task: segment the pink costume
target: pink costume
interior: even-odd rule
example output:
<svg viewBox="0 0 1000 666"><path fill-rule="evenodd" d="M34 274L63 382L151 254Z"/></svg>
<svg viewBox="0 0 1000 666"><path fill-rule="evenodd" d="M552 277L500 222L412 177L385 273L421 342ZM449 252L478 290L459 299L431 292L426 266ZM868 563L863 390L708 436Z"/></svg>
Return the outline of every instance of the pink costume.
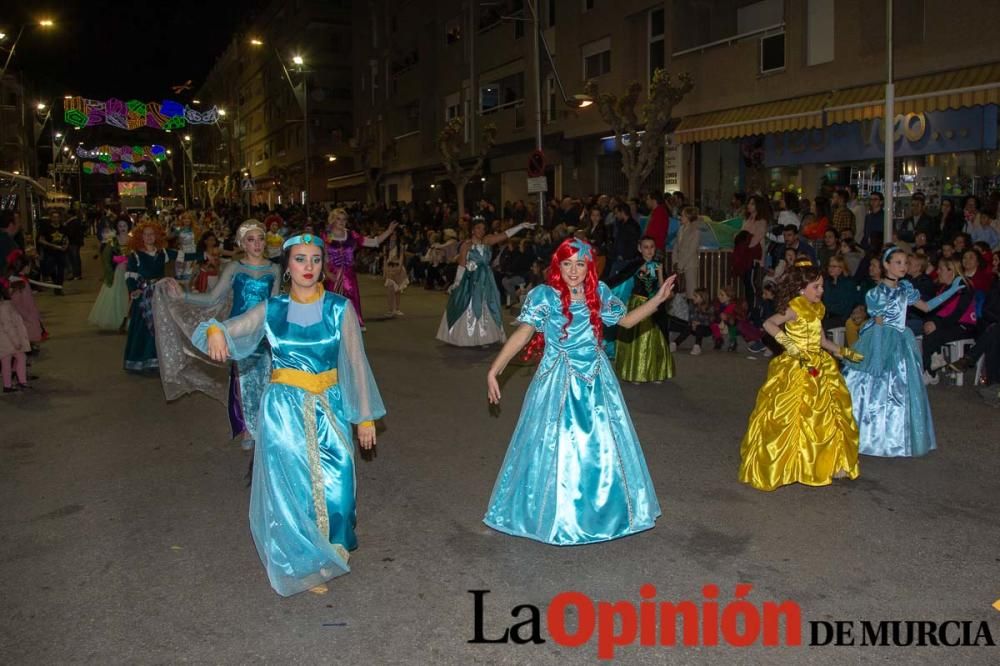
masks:
<svg viewBox="0 0 1000 666"><path fill-rule="evenodd" d="M326 237L327 262L325 267L326 279L324 283L326 290L342 295L350 300L357 315L360 326L364 326L361 307L359 288L354 266L356 249L365 246L377 246L355 231L347 231L346 239L336 240L329 232Z"/></svg>
<svg viewBox="0 0 1000 666"><path fill-rule="evenodd" d="M27 283L22 281L18 278L11 278L12 283L10 291L11 295L11 302L23 320L28 335L28 339L33 343L41 342L46 338L40 316L30 288Z"/></svg>
<svg viewBox="0 0 1000 666"><path fill-rule="evenodd" d="M22 318L10 301L0 300L0 373L2 377L4 388L12 388L12 369L16 372L19 383L23 384L27 383L26 362L26 353L31 350L27 331Z"/></svg>

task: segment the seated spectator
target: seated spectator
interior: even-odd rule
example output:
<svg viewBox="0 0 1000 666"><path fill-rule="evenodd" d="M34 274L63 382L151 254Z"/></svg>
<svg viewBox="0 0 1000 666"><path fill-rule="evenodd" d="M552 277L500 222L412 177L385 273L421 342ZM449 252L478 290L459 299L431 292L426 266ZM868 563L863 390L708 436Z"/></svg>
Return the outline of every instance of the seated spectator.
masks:
<svg viewBox="0 0 1000 666"><path fill-rule="evenodd" d="M938 273L939 293L947 290L956 277L962 278L965 287L930 314L924 324L922 347L924 378L925 384L937 384L939 380L937 374L938 368L932 366L932 356L940 352L947 343L966 338L974 338L976 329L975 295L971 282L962 276L962 266L956 259L940 259L938 263Z"/></svg>
<svg viewBox="0 0 1000 666"><path fill-rule="evenodd" d="M819 264L821 268L825 269L831 257L838 255L840 248L840 235L838 231L832 228L825 231L823 238L823 243L817 252Z"/></svg>
<svg viewBox="0 0 1000 666"><path fill-rule="evenodd" d="M907 275L904 280L911 283L915 289L919 292L921 300L928 301L936 295L937 291L934 279L927 273L928 257L922 253L909 255L907 259ZM923 332L923 325L926 318L925 313L911 306L907 311L906 326L917 336L921 336Z"/></svg>
<svg viewBox="0 0 1000 666"><path fill-rule="evenodd" d="M984 259L976 248L968 248L961 253L961 268L962 276L968 280L976 291L985 294L992 285L994 278L992 267L987 265Z"/></svg>
<svg viewBox="0 0 1000 666"><path fill-rule="evenodd" d="M799 254L803 254L815 262L817 259L816 253L812 246L800 240L798 230L792 225L785 227L782 234L784 242L781 244L775 244L769 253L770 263L774 267L784 256L785 249L790 249L794 250Z"/></svg>
<svg viewBox="0 0 1000 666"><path fill-rule="evenodd" d="M846 323L854 309L860 303L858 286L853 279L846 274L846 262L840 256L832 256L829 261L824 278L824 289L822 300L826 311L822 323L824 330L829 330L835 328L846 327Z"/></svg>

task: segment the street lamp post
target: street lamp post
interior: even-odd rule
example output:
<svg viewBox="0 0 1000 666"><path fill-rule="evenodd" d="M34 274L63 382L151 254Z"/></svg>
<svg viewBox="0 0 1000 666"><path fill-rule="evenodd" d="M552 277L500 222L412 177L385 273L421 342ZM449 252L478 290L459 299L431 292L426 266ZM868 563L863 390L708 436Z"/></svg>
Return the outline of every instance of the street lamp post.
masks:
<svg viewBox="0 0 1000 666"><path fill-rule="evenodd" d="M14 55L17 46L26 28L30 25L36 25L39 27L48 29L54 27L54 21L50 19L40 19L37 23L21 25L17 35L8 51L2 70L0 70L0 80L2 80Z"/></svg>
<svg viewBox="0 0 1000 666"><path fill-rule="evenodd" d="M883 126L884 141L883 238L887 245L891 241L894 222L894 117L893 48L893 28L892 24L893 6L893 0L887 0L886 17L886 26L887 81L885 91Z"/></svg>

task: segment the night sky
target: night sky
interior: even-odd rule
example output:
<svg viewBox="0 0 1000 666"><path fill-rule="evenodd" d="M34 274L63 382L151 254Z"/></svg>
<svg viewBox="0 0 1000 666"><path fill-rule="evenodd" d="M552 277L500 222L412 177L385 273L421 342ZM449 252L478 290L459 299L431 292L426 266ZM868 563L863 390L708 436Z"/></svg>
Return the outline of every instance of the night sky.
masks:
<svg viewBox="0 0 1000 666"><path fill-rule="evenodd" d="M57 26L50 31L28 26L18 46L9 71L23 70L37 96L55 100L67 94L97 99L116 97L124 100L157 101L166 98L186 102L192 98L193 90L175 96L170 87L192 80L194 90L201 84L217 57L225 50L235 29L251 18L258 1L173 0L169 2L141 0L99 1L28 1L22 2L6 1L0 4L17 6L0 11L0 29L8 33L8 46L22 23L50 16Z"/></svg>

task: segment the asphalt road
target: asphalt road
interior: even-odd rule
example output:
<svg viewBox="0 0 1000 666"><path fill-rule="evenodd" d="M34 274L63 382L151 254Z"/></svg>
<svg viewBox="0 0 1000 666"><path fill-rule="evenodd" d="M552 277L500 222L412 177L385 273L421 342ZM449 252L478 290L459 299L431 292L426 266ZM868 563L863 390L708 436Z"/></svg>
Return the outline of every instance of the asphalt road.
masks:
<svg viewBox="0 0 1000 666"><path fill-rule="evenodd" d="M810 621L958 620L985 621L1000 643L1000 613L990 607L1000 596L1000 529L997 512L999 412L981 403L970 386L930 388L940 450L918 461L862 458L861 479L824 488L788 487L773 493L760 493L737 484L739 443L767 362L725 352L677 356L677 378L660 386L623 387L665 513L652 531L606 544L561 549L495 533L480 523L531 373L524 367L511 373L499 416L487 408L484 376L493 352L447 348L434 339L445 296L413 288L403 298L404 319L378 321L383 302L379 280L363 277L368 353L389 412L380 428L377 458L358 465L359 540L350 575L332 581L328 595L302 594L285 600L272 592L252 544L247 523L246 457L229 437L225 408L201 395L166 404L158 380L128 376L120 369L124 336L99 333L85 323L98 286L94 280L69 283L68 296L38 298L52 336L32 370L40 377L31 393L0 398L0 664L506 663L589 663L597 660L597 636L577 649L556 645L546 629L545 610L555 594L574 589L594 599L640 601L639 586L654 584L656 601L704 600L702 586L719 585L720 616L740 582L753 585L747 600L759 610L765 601L793 600L801 606L806 644ZM833 647L765 648L757 641L752 647L624 647L614 653L620 663L928 663L999 663L1000 647L954 648ZM515 605L539 606L544 644L473 644L474 600L468 590L491 590L484 598L484 632L490 639L529 615L510 616Z"/></svg>

